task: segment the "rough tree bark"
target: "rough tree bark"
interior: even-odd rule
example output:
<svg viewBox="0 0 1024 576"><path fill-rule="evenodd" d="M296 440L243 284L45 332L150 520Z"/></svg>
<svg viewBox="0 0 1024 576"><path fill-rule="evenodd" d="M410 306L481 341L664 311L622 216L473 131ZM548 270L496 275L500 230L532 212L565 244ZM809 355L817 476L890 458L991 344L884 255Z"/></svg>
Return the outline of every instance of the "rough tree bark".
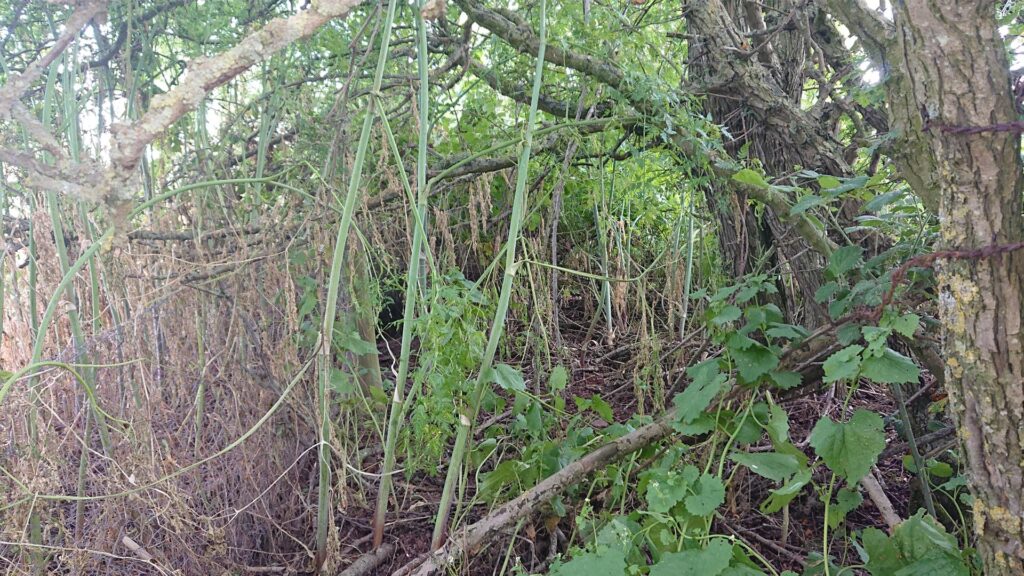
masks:
<svg viewBox="0 0 1024 576"><path fill-rule="evenodd" d="M915 0L894 3L894 20L890 23L858 3L831 1L832 11L854 31L891 75L887 89L889 113L909 145L895 158L926 205L937 201L942 243L946 249L973 251L970 258L949 258L939 266L940 310L945 331L946 377L951 406L969 465L971 487L975 497L973 513L977 545L987 575L1024 575L1024 347L1021 336L1024 289L1024 251L1010 248L1024 239L1020 134L1012 123L1017 118L1003 41L999 34L992 1L935 2Z"/></svg>

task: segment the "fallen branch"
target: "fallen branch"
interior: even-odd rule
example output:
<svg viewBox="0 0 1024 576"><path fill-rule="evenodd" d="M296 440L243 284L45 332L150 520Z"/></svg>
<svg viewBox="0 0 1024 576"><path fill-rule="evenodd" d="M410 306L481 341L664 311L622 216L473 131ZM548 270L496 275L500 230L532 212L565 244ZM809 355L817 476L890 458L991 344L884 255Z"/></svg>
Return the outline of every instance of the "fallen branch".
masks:
<svg viewBox="0 0 1024 576"><path fill-rule="evenodd" d="M337 576L361 576L370 572L376 568L391 557L395 551L395 544L388 543L379 547L375 550L362 556L356 560Z"/></svg>
<svg viewBox="0 0 1024 576"><path fill-rule="evenodd" d="M427 576L455 562L464 555L475 552L494 535L503 531L529 515L539 506L596 470L668 436L672 432L671 423L676 416L673 408L655 422L611 442L567 466L555 474L545 479L528 491L499 507L479 521L463 529L449 540L448 544L433 552L421 556L396 571L393 576Z"/></svg>
<svg viewBox="0 0 1024 576"><path fill-rule="evenodd" d="M879 511L888 528L890 533L904 520L897 514L893 505L873 473L869 472L866 476L861 479L860 483L871 500Z"/></svg>

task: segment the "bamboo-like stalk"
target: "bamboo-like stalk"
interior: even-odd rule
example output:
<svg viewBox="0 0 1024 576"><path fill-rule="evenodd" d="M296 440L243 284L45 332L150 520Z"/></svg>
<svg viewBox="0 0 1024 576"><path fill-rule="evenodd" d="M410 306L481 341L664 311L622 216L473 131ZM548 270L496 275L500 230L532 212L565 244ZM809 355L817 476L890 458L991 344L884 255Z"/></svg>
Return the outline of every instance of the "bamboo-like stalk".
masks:
<svg viewBox="0 0 1024 576"><path fill-rule="evenodd" d="M318 372L318 409L320 422L318 456L319 477L316 538L316 564L318 568L326 558L328 530L332 517L330 487L332 475L329 443L331 435L330 406L330 376L332 365L332 347L333 333L337 310L337 300L342 266L346 252L346 245L361 184L361 177L373 123L379 107L374 98L365 116L361 132L333 252L322 329L319 337ZM388 54L396 4L396 0L390 0L384 22L378 60L371 94L379 93Z"/></svg>
<svg viewBox="0 0 1024 576"><path fill-rule="evenodd" d="M687 230L687 255L685 269L682 310L680 323L679 334L680 342L686 337L686 327L688 318L691 288L692 284L692 272L694 245L693 231L694 229L696 195L693 189L689 189L689 208L684 208L688 223Z"/></svg>
<svg viewBox="0 0 1024 576"><path fill-rule="evenodd" d="M527 181L540 91L542 83L547 30L546 21L546 0L541 0L540 9L539 44L532 86L531 101L524 133L524 140L518 163L516 185L505 253L505 269L494 321L471 397L469 410L471 426L479 411L484 388L491 379L491 369L498 345L502 337L514 280L518 265L516 261L516 249L525 211L527 190ZM458 436L453 449L443 493L450 495L455 481L460 475L462 461L466 453L470 435L466 433ZM448 509L444 504L444 494L441 507L435 520L435 542L446 530Z"/></svg>
<svg viewBox="0 0 1024 576"><path fill-rule="evenodd" d="M417 198L413 211L414 231L407 270L399 368L395 383L387 427L379 488L373 524L373 543L375 548L382 544L384 527L396 456L398 430L404 415L406 400L404 394L411 358L412 325L415 317L415 307L418 297L422 246L425 242L425 219L428 188L427 177L427 153L429 145L429 80L427 67L429 54L427 50L426 27L421 13L417 9L417 65L420 85L418 96L419 129L417 155ZM402 164L396 147L393 151L396 163ZM388 128L389 143L393 143L393 136ZM410 390L410 397L414 396L415 390Z"/></svg>

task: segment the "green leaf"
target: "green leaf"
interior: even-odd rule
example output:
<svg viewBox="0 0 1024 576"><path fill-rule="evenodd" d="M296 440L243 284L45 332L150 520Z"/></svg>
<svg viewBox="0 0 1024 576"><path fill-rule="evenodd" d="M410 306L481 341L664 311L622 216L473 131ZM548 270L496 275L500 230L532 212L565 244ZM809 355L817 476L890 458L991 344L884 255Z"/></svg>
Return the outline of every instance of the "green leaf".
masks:
<svg viewBox="0 0 1024 576"><path fill-rule="evenodd" d="M725 487L718 477L704 473L693 487L693 493L685 498L684 503L687 511L696 516L707 516L713 513L715 509L725 501Z"/></svg>
<svg viewBox="0 0 1024 576"><path fill-rule="evenodd" d="M734 453L729 457L733 461L745 466L757 474L774 481L780 482L800 470L800 464L795 456L773 452L767 453Z"/></svg>
<svg viewBox="0 0 1024 576"><path fill-rule="evenodd" d="M907 313L891 320L889 324L893 330L909 338L912 338L916 332L920 322L920 316L912 313Z"/></svg>
<svg viewBox="0 0 1024 576"><path fill-rule="evenodd" d="M686 497L689 484L685 476L673 470L663 474L653 474L647 484L645 496L650 511L656 513L666 513Z"/></svg>
<svg viewBox="0 0 1024 576"><path fill-rule="evenodd" d="M510 390L518 392L526 391L525 382L521 373L514 368L506 364L499 364L494 367L493 372L494 381L500 387L505 390Z"/></svg>
<svg viewBox="0 0 1024 576"><path fill-rule="evenodd" d="M903 190L895 190L877 196L863 205L862 210L863 213L872 213L877 212L889 204L903 197L905 193Z"/></svg>
<svg viewBox="0 0 1024 576"><path fill-rule="evenodd" d="M865 529L861 538L862 548L867 556L866 567L873 576L967 576L970 572L957 545L956 538L946 533L942 526L921 511L897 526L890 538L879 530L872 528Z"/></svg>
<svg viewBox="0 0 1024 576"><path fill-rule="evenodd" d="M728 305L716 314L710 321L719 327L729 322L736 320L741 317L742 311L738 306L732 305Z"/></svg>
<svg viewBox="0 0 1024 576"><path fill-rule="evenodd" d="M840 380L853 379L857 374L861 365L860 353L864 348L859 345L851 345L832 354L823 364L824 373L823 382L827 383Z"/></svg>
<svg viewBox="0 0 1024 576"><path fill-rule="evenodd" d="M683 392L675 396L674 401L679 422L683 424L690 424L699 417L710 404L712 400L724 387L727 376L719 372L718 359L713 359L701 363L687 369L687 374L691 377L692 381Z"/></svg>
<svg viewBox="0 0 1024 576"><path fill-rule="evenodd" d="M594 394L590 399L591 404L590 406L592 410L598 414L601 418L610 423L615 421L612 409L608 403L603 400L600 395Z"/></svg>
<svg viewBox="0 0 1024 576"><path fill-rule="evenodd" d="M772 491L767 499L760 506L761 511L766 514L772 514L779 511L800 494L804 486L810 483L812 475L811 468L804 468L798 472L780 488Z"/></svg>
<svg viewBox="0 0 1024 576"><path fill-rule="evenodd" d="M767 336L774 338L795 339L800 339L805 337L808 335L805 330L798 326L786 324L776 324L771 325L773 326L766 331Z"/></svg>
<svg viewBox="0 0 1024 576"><path fill-rule="evenodd" d="M860 493L856 488L844 487L837 492L837 499L829 508L827 521L830 528L836 528L845 518L849 512L853 511L863 502L863 498Z"/></svg>
<svg viewBox="0 0 1024 576"><path fill-rule="evenodd" d="M681 552L665 554L659 562L650 569L649 576L719 576L728 567L732 557L732 545L726 539L716 538L711 540L707 547L701 550L688 550Z"/></svg>
<svg viewBox="0 0 1024 576"><path fill-rule="evenodd" d="M609 549L595 553L589 552L578 556L550 572L554 576L625 576L627 567L625 556L621 550L615 549Z"/></svg>
<svg viewBox="0 0 1024 576"><path fill-rule="evenodd" d="M772 404L769 409L769 416L765 428L770 438L774 444L788 441L789 428L788 415L782 407L776 404Z"/></svg>
<svg viewBox="0 0 1024 576"><path fill-rule="evenodd" d="M863 253L863 248L856 245L848 245L835 250L829 258L828 272L835 278L841 277L858 266L861 262L861 258Z"/></svg>
<svg viewBox="0 0 1024 576"><path fill-rule="evenodd" d="M814 207L824 204L825 200L816 195L810 194L802 197L790 208L790 216L801 214Z"/></svg>
<svg viewBox="0 0 1024 576"><path fill-rule="evenodd" d="M340 395L347 395L355 392L356 388L351 377L342 370L332 367L330 371L330 385L334 392Z"/></svg>
<svg viewBox="0 0 1024 576"><path fill-rule="evenodd" d="M735 173L732 178L738 182L764 189L770 188L770 186L759 173L748 168L744 168Z"/></svg>
<svg viewBox="0 0 1024 576"><path fill-rule="evenodd" d="M568 374L566 368L561 365L557 365L552 370L549 376L549 389L552 395L565 389L568 381Z"/></svg>
<svg viewBox="0 0 1024 576"><path fill-rule="evenodd" d="M815 449L815 453L823 459L830 469L850 483L856 482L866 475L885 447L882 417L876 413L863 409L858 409L848 423L836 423L826 416L819 420L812 431L809 444Z"/></svg>
<svg viewBox="0 0 1024 576"><path fill-rule="evenodd" d="M730 336L727 342L728 348L743 381L749 383L753 383L779 365L779 358L764 345L737 333Z"/></svg>
<svg viewBox="0 0 1024 576"><path fill-rule="evenodd" d="M835 188L839 187L843 183L839 179L834 176L828 175L822 175L818 177L818 183L821 188L826 190Z"/></svg>
<svg viewBox="0 0 1024 576"><path fill-rule="evenodd" d="M886 347L881 357L864 358L861 375L877 383L894 384L917 382L921 371L914 362L907 357Z"/></svg>
<svg viewBox="0 0 1024 576"><path fill-rule="evenodd" d="M802 378L799 373L790 371L772 371L768 375L774 383L781 389L786 390L797 387L801 384Z"/></svg>

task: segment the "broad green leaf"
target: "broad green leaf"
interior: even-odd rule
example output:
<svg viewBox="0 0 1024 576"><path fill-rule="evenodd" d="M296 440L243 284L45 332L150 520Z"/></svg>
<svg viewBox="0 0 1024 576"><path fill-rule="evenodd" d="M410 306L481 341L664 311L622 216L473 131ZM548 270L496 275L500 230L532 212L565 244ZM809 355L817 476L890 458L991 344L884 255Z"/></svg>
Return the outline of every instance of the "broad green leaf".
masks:
<svg viewBox="0 0 1024 576"><path fill-rule="evenodd" d="M716 538L711 540L706 548L698 550L688 550L681 552L665 554L657 564L651 567L649 576L718 576L728 567L732 557L732 544L721 538Z"/></svg>
<svg viewBox="0 0 1024 576"><path fill-rule="evenodd" d="M760 506L761 511L766 514L772 514L779 511L800 494L803 488L811 482L812 472L810 468L804 468L798 472L780 488L772 491L767 499Z"/></svg>
<svg viewBox="0 0 1024 576"><path fill-rule="evenodd" d="M920 316L912 313L907 313L893 319L889 323L889 324L893 330L909 338L914 336L920 323Z"/></svg>
<svg viewBox="0 0 1024 576"><path fill-rule="evenodd" d="M921 511L897 526L891 538L875 528L864 529L861 539L862 548L867 556L866 567L873 576L967 576L970 572L959 549L955 537L945 532L942 526Z"/></svg>
<svg viewBox="0 0 1024 576"><path fill-rule="evenodd" d="M842 181L834 176L828 175L822 175L818 177L818 183L821 188L826 190L835 188L839 187L842 183Z"/></svg>
<svg viewBox="0 0 1024 576"><path fill-rule="evenodd" d="M729 322L736 320L742 316L742 311L738 306L732 305L728 305L716 314L710 321L719 327Z"/></svg>
<svg viewBox="0 0 1024 576"><path fill-rule="evenodd" d="M775 444L788 441L789 429L788 415L782 407L776 404L772 404L769 408L769 416L765 428L768 433L769 437Z"/></svg>
<svg viewBox="0 0 1024 576"><path fill-rule="evenodd" d="M725 487L718 477L708 474L703 474L692 488L693 492L685 498L684 503L687 511L696 516L707 516L713 513L715 509L725 501Z"/></svg>
<svg viewBox="0 0 1024 576"><path fill-rule="evenodd" d="M766 332L767 335L773 338L796 339L800 339L805 337L809 334L802 328L797 326L786 324L774 324Z"/></svg>
<svg viewBox="0 0 1024 576"><path fill-rule="evenodd" d="M732 178L738 182L764 189L771 187L764 179L761 174L748 168L744 168L735 173Z"/></svg>
<svg viewBox="0 0 1024 576"><path fill-rule="evenodd" d="M727 341L728 348L738 370L740 378L746 383L754 383L761 377L778 366L779 360L778 356L762 344L739 334L733 334Z"/></svg>
<svg viewBox="0 0 1024 576"><path fill-rule="evenodd" d="M625 576L627 567L625 556L621 550L615 549L608 549L596 553L590 552L580 555L552 571L552 576Z"/></svg>
<svg viewBox="0 0 1024 576"><path fill-rule="evenodd" d="M663 474L653 474L646 487L645 497L650 511L656 513L666 513L685 497L688 493L689 483L684 475L674 471L669 471Z"/></svg>
<svg viewBox="0 0 1024 576"><path fill-rule="evenodd" d="M515 391L518 392L525 391L525 382L521 373L514 368L506 364L497 364L493 370L493 376L494 380L502 389Z"/></svg>
<svg viewBox="0 0 1024 576"><path fill-rule="evenodd" d="M590 398L591 404L591 409L595 411L601 418L610 423L614 421L614 416L611 406L599 396L601 395L595 394Z"/></svg>
<svg viewBox="0 0 1024 576"><path fill-rule="evenodd" d="M885 447L882 418L876 413L863 409L858 409L848 423L836 423L826 416L819 420L812 431L809 444L815 449L815 453L823 459L830 469L850 483L856 482L866 475L872 465L876 463L879 455Z"/></svg>
<svg viewBox="0 0 1024 576"><path fill-rule="evenodd" d="M799 373L790 371L773 371L768 374L770 378L780 389L787 390L797 387L801 384L802 378Z"/></svg>
<svg viewBox="0 0 1024 576"><path fill-rule="evenodd" d="M864 358L861 370L861 375L877 383L894 384L917 382L921 371L914 362L907 357L886 347L881 357Z"/></svg>
<svg viewBox="0 0 1024 576"><path fill-rule="evenodd" d="M899 199L905 195L904 190L895 190L877 196L863 205L862 212L867 213L877 212L889 204Z"/></svg>
<svg viewBox="0 0 1024 576"><path fill-rule="evenodd" d="M724 387L727 376L719 372L718 359L712 359L687 369L687 373L693 380L683 392L675 395L674 402L680 424L690 424L699 417L710 404L712 400Z"/></svg>
<svg viewBox="0 0 1024 576"><path fill-rule="evenodd" d="M861 258L863 253L863 248L856 245L848 245L835 250L829 258L828 272L835 278L841 277L858 266L861 262Z"/></svg>
<svg viewBox="0 0 1024 576"><path fill-rule="evenodd" d="M774 481L780 482L800 470L800 464L796 457L792 455L773 452L766 453L734 453L729 457L733 461L745 466L757 474Z"/></svg>
<svg viewBox="0 0 1024 576"><path fill-rule="evenodd" d="M851 345L832 354L823 364L824 376L822 380L826 383L854 378L858 373L861 363L860 353L864 348L859 345Z"/></svg>

